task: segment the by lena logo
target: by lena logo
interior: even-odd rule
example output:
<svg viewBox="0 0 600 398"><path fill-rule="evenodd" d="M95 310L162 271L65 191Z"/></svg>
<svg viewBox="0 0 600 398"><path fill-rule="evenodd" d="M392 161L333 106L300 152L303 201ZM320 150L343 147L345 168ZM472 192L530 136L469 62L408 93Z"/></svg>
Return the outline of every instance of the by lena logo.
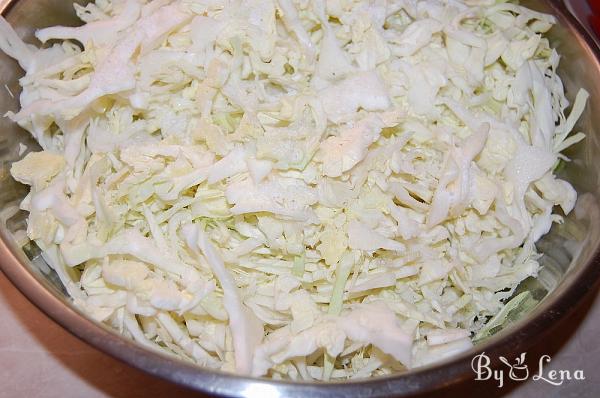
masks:
<svg viewBox="0 0 600 398"><path fill-rule="evenodd" d="M480 381L489 380L493 380L497 381L499 389L503 387L507 379L515 381L523 381L528 380L531 376L531 380L545 382L555 386L560 386L565 382L570 380L581 381L585 380L585 376L583 370L549 370L545 369L546 365L551 361L550 355L544 355L540 357L536 371L530 374L529 368L526 362L526 353L523 353L512 362L512 363L503 356L499 357L500 362L505 366L499 369L492 369L490 365L492 360L483 352L474 357L471 363L472 369L476 376L475 380Z"/></svg>
<svg viewBox="0 0 600 398"><path fill-rule="evenodd" d="M501 356L499 358L502 363L509 367L509 379L517 381L523 381L528 379L529 375L529 371L528 367L525 363L526 353L522 353L515 361L515 365L510 364L509 362L505 357Z"/></svg>

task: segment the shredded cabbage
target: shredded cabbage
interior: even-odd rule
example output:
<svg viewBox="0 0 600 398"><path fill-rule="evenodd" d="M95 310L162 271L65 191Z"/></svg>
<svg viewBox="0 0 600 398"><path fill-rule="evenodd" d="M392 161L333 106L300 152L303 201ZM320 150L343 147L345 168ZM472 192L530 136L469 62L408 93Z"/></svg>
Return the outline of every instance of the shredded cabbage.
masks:
<svg viewBox="0 0 600 398"><path fill-rule="evenodd" d="M0 48L18 61L26 73L22 79L21 110L7 115L31 133L42 147L11 166L13 178L32 187L20 207L29 212L27 236L38 245L79 308L148 348L171 354L211 368L283 379L326 380L384 375L428 364L471 348L471 339L489 335L510 309L504 306L522 280L538 274L539 266L535 242L563 217L573 209L577 195L571 185L553 175L563 150L583 139L583 133L570 135L589 97L582 89L570 110L557 70L559 57L544 35L556 19L503 0L342 1L250 0L244 2L169 0L99 0L74 9L85 24L79 27L48 27L35 34L47 46L39 48L23 42L4 19L0 18Z"/></svg>

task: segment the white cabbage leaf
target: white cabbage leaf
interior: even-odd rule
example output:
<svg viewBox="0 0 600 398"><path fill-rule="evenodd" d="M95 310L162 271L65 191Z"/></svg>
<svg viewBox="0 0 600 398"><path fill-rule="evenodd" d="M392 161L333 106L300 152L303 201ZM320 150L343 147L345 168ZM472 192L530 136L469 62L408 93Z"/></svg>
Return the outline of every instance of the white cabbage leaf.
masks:
<svg viewBox="0 0 600 398"><path fill-rule="evenodd" d="M545 35L556 19L508 1L442 0L410 1L268 0L226 1L99 0L74 9L84 23L80 27L49 26L35 32L44 49L27 43L0 17L0 48L23 68L20 112L6 114L33 135L42 149L19 148L22 159L10 165L13 178L31 188L19 207L29 213L26 231L18 232L19 240L32 239L80 309L145 346L210 368L250 375L299 380L337 380L384 375L429 364L473 347L471 339L485 331L485 320L498 316L519 284L540 271L536 241L575 207L578 192L556 174L557 165L568 160L563 151L586 137L575 129L590 95L582 89L570 105L558 72L560 58Z"/></svg>

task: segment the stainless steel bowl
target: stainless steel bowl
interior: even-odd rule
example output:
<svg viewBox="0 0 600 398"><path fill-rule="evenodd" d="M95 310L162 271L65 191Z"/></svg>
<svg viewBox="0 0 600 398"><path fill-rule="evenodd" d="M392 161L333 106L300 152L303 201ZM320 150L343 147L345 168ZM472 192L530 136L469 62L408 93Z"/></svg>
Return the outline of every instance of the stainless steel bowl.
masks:
<svg viewBox="0 0 600 398"><path fill-rule="evenodd" d="M55 274L45 267L39 253L18 247L12 233L24 226L26 213L18 213L0 226L0 268L21 292L49 316L79 338L123 361L149 373L207 393L230 396L282 397L375 396L406 396L444 388L461 380L474 377L471 368L471 360L476 353L485 351L493 360L501 355L510 356L527 350L582 301L585 295L596 288L600 279L600 207L598 203L600 183L600 52L588 34L560 0L532 0L523 2L529 7L554 14L560 22L551 32L551 40L562 56L561 73L570 99L582 86L591 93L591 101L578 127L588 134L588 138L569 153L573 161L566 166L562 176L572 182L580 194L578 205L563 226L554 229L539 245L544 254L541 260L544 266L539 278L526 281L521 288L528 290L541 301L534 310L470 351L431 366L392 376L367 380L330 383L296 383L243 377L205 369L147 350L103 325L92 321L72 305ZM78 24L71 7L72 0L0 0L0 11L26 40L34 42L33 33L35 29L55 24L72 25ZM26 189L13 181L8 173L11 162L18 159L19 143L35 146L30 135L3 117L0 121L0 218L2 209L24 197ZM17 109L18 79L22 72L14 61L0 53L0 113Z"/></svg>

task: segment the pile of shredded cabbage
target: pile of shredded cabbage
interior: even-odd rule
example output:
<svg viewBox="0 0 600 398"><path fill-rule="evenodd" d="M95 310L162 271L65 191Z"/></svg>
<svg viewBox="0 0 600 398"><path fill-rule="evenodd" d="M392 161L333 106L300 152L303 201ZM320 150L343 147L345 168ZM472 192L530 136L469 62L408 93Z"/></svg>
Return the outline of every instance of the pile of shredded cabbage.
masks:
<svg viewBox="0 0 600 398"><path fill-rule="evenodd" d="M471 348L471 338L505 303L520 282L539 271L535 242L562 218L553 211L571 212L577 196L570 184L555 177L553 171L564 156L559 152L584 138L582 133L569 136L586 103L587 93L581 90L567 118L568 102L556 71L560 58L544 36L556 19L503 0L99 0L74 9L85 24L80 27L52 27L36 31L43 48L23 43L5 20L0 19L0 48L16 59L27 73L22 79L21 110L8 115L37 139L43 151L29 153L12 167L12 177L32 188L20 207L29 212L27 235L42 249L44 259L58 274L77 307L144 346L193 361L202 366L256 376L312 380L341 379L381 375L425 365Z"/></svg>

